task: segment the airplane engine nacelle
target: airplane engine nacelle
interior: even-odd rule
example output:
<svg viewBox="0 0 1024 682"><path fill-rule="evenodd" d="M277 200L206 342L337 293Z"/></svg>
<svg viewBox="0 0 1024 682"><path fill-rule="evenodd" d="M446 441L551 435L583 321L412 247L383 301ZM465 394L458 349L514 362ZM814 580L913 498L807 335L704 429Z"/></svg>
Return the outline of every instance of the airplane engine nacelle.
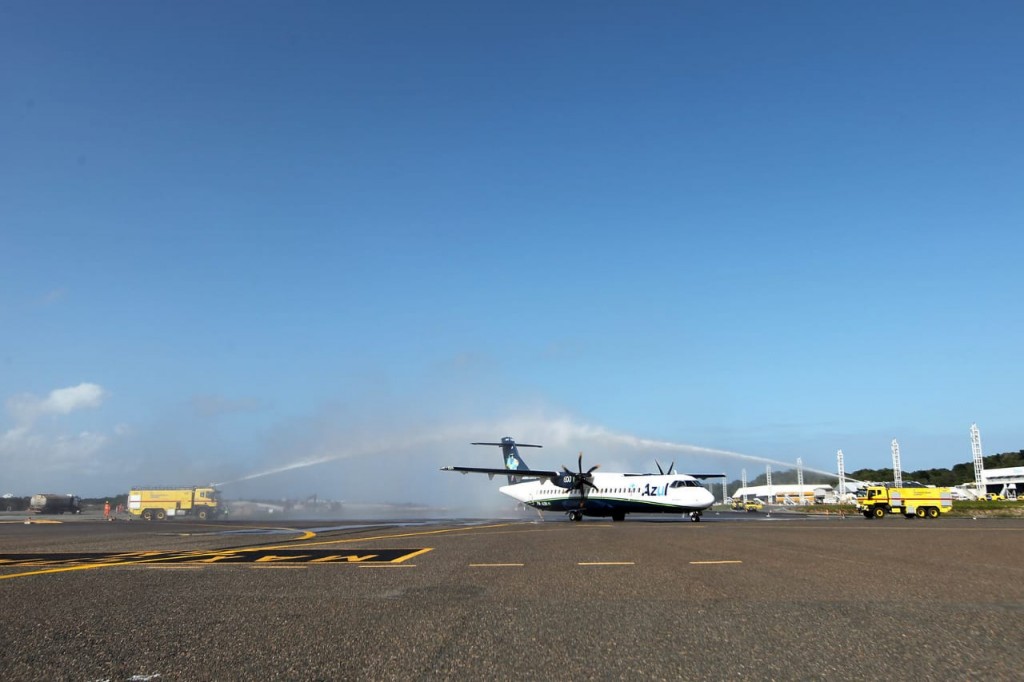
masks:
<svg viewBox="0 0 1024 682"><path fill-rule="evenodd" d="M551 480L553 484L561 488L569 490L573 489L577 487L576 480L576 475L566 473L552 478Z"/></svg>

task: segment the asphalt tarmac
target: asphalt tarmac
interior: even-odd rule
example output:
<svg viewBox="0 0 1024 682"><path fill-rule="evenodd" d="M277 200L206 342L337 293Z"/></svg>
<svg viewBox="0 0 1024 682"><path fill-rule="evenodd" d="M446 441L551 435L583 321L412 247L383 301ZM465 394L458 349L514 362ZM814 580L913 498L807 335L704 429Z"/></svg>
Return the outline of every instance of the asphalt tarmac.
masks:
<svg viewBox="0 0 1024 682"><path fill-rule="evenodd" d="M207 680L660 679L669 680L916 679L1021 679L1024 674L1024 521L1013 519L878 520L709 512L701 524L660 517L574 523L552 514L546 521L288 522L275 526L238 522L114 522L56 517L57 524L24 524L18 515L0 515L0 677L6 680Z"/></svg>

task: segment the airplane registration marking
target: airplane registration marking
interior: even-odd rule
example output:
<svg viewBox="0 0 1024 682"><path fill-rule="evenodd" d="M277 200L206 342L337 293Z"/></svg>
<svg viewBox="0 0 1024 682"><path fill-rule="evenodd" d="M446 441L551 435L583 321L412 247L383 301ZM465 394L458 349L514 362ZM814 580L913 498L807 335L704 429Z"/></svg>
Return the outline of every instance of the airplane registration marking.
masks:
<svg viewBox="0 0 1024 682"><path fill-rule="evenodd" d="M718 560L716 561L690 561L689 564L694 565L711 565L734 564L741 564L744 562L740 560Z"/></svg>

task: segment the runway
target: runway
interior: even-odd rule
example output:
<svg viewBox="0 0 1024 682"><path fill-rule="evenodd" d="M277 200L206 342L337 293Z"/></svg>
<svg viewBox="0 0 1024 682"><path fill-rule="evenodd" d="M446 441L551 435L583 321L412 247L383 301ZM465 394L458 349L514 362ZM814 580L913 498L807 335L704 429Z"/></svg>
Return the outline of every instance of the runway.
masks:
<svg viewBox="0 0 1024 682"><path fill-rule="evenodd" d="M394 523L312 521L271 526L237 522L187 523L104 522L92 520L40 525L0 522L1 669L9 680L451 679L484 676L499 679L788 679L861 678L867 673L917 679L956 678L1020 679L1019 628L1024 609L1024 520L921 520L747 515L722 512L697 523L655 517L615 522L589 519L574 524L552 514L547 521L485 520Z"/></svg>

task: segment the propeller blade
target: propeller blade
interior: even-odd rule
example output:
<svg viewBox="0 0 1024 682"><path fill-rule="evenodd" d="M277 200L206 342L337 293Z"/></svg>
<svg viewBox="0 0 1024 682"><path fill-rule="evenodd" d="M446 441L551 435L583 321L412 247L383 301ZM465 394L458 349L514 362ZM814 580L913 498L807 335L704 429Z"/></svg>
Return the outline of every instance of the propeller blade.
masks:
<svg viewBox="0 0 1024 682"><path fill-rule="evenodd" d="M667 472L669 474L673 474L674 472L674 461L673 461L670 466Z"/></svg>
<svg viewBox="0 0 1024 682"><path fill-rule="evenodd" d="M660 464L656 459L656 465L659 471L659 475L660 474L664 475L665 473Z"/></svg>
<svg viewBox="0 0 1024 682"><path fill-rule="evenodd" d="M597 490L597 486L588 480L584 479L582 480L583 486L588 486L593 489Z"/></svg>
<svg viewBox="0 0 1024 682"><path fill-rule="evenodd" d="M600 464L592 466L587 472L587 476L591 475L594 471L598 469L600 465L598 465Z"/></svg>
<svg viewBox="0 0 1024 682"><path fill-rule="evenodd" d="M578 470L581 475L583 473L582 466L582 452L579 453L578 462Z"/></svg>

